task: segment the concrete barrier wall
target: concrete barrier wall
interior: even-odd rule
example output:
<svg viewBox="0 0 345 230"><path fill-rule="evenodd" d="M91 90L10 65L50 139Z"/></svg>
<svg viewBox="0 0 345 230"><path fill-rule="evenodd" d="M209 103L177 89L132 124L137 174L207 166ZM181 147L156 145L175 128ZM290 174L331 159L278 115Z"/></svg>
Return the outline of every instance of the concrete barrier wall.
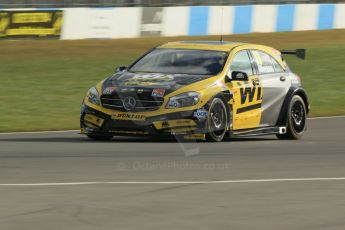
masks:
<svg viewBox="0 0 345 230"><path fill-rule="evenodd" d="M141 14L141 8L132 7L134 8L69 8L64 10L63 25L61 39L79 39L100 38L109 39L111 38L136 37L140 36Z"/></svg>
<svg viewBox="0 0 345 230"><path fill-rule="evenodd" d="M200 7L190 7L189 14L189 19L188 23L189 27L187 35L199 35L220 34L221 32L225 34L237 34L257 32L276 32L289 31L312 30L321 30L328 29L345 28L345 4L290 4L286 5L260 5L238 6L228 6L222 7L218 6Z"/></svg>
<svg viewBox="0 0 345 230"><path fill-rule="evenodd" d="M336 29L345 28L345 4L289 4L285 5L257 5L235 6L194 6L172 7L149 7L143 8L139 7L119 8L67 8L63 9L63 25L61 35L61 39L82 39L99 38L103 39L120 38L131 38L145 36L187 36L208 35L231 34L238 34L258 32L274 32L291 31Z"/></svg>

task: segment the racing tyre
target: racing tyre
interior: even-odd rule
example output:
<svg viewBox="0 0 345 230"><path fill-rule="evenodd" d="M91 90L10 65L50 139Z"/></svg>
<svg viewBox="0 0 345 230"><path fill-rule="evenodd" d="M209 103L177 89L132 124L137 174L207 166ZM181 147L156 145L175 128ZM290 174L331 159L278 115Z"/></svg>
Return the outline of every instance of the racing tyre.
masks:
<svg viewBox="0 0 345 230"><path fill-rule="evenodd" d="M206 140L209 141L214 142L218 142L222 141L226 133L228 124L228 116L226 107L223 101L219 98L215 98L211 103L208 114L207 121L207 125Z"/></svg>
<svg viewBox="0 0 345 230"><path fill-rule="evenodd" d="M301 138L304 133L306 129L306 108L305 104L303 100L300 96L296 95L294 96L293 96L290 102L289 106L287 122L287 130L285 134L277 134L278 139L285 139L296 140Z"/></svg>
<svg viewBox="0 0 345 230"><path fill-rule="evenodd" d="M91 134L86 135L91 139L97 141L109 141L114 137L111 135L101 135Z"/></svg>

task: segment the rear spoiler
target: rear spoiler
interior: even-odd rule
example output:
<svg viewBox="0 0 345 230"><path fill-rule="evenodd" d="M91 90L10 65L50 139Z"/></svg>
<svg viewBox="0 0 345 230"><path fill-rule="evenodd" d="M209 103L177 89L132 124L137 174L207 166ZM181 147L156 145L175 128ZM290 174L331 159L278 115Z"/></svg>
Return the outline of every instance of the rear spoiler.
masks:
<svg viewBox="0 0 345 230"><path fill-rule="evenodd" d="M302 59L305 59L306 55L306 49L297 49L295 50L283 50L279 51L282 53L280 54L296 55L298 58Z"/></svg>

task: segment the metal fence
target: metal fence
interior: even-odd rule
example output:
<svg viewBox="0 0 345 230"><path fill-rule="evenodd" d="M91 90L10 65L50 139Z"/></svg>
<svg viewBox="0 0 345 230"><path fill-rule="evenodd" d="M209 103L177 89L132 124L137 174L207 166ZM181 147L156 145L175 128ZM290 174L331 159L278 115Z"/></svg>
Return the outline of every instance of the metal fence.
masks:
<svg viewBox="0 0 345 230"><path fill-rule="evenodd" d="M57 7L117 7L140 6L173 6L196 5L234 5L257 4L278 4L301 3L336 3L345 2L345 0L212 0L214 1L206 0L0 0L0 8L9 8L32 7L38 8Z"/></svg>

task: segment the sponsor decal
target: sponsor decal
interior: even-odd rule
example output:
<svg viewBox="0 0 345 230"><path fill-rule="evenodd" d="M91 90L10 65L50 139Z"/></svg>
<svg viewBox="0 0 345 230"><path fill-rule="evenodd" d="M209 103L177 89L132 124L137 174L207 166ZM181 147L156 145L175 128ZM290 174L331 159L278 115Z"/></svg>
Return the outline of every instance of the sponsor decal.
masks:
<svg viewBox="0 0 345 230"><path fill-rule="evenodd" d="M187 139L198 139L205 140L206 135L204 134L192 134L188 135L185 135L184 138Z"/></svg>
<svg viewBox="0 0 345 230"><path fill-rule="evenodd" d="M195 111L193 115L199 120L201 121L206 119L208 115L208 114L207 110L203 107Z"/></svg>
<svg viewBox="0 0 345 230"><path fill-rule="evenodd" d="M235 90L234 88L232 92L234 96L237 95L238 91L235 87Z"/></svg>
<svg viewBox="0 0 345 230"><path fill-rule="evenodd" d="M113 13L111 10L107 10L96 8L91 8L91 9L88 13L89 23L85 23L87 24L85 26L88 32L88 38L101 38L99 39L106 38L111 38L113 37L112 33L113 25L112 27L113 21Z"/></svg>
<svg viewBox="0 0 345 230"><path fill-rule="evenodd" d="M123 85L128 86L138 86L136 85L145 86L158 86L162 84L159 82L153 82L137 81L130 81L128 82L124 82Z"/></svg>
<svg viewBox="0 0 345 230"><path fill-rule="evenodd" d="M143 131L127 131L115 130L111 130L108 132L114 133L125 134L140 135L146 135L150 133Z"/></svg>
<svg viewBox="0 0 345 230"><path fill-rule="evenodd" d="M129 89L127 88L122 88L121 91L122 93L127 92L128 92Z"/></svg>
<svg viewBox="0 0 345 230"><path fill-rule="evenodd" d="M239 89L240 94L241 104L245 104L248 101L248 103L250 103L262 100L262 87L259 85L253 85L253 87L249 86L251 85L240 83L242 82L237 82ZM256 93L256 98L255 96ZM248 97L248 100L247 99Z"/></svg>
<svg viewBox="0 0 345 230"><path fill-rule="evenodd" d="M299 85L300 83L297 79L293 79L292 78L291 83L295 85Z"/></svg>
<svg viewBox="0 0 345 230"><path fill-rule="evenodd" d="M165 89L161 89L157 88L159 89L153 89L152 94L153 97L164 97L165 91Z"/></svg>
<svg viewBox="0 0 345 230"><path fill-rule="evenodd" d="M296 75L292 75L292 78L291 83L295 85L300 85L300 80Z"/></svg>
<svg viewBox="0 0 345 230"><path fill-rule="evenodd" d="M134 76L124 80L125 81L144 81L159 82L168 81L172 81L174 80L174 76L172 75L154 74L153 75L149 74L143 74L141 75L134 75Z"/></svg>
<svg viewBox="0 0 345 230"><path fill-rule="evenodd" d="M103 90L103 94L112 94L116 89L116 87L108 87Z"/></svg>
<svg viewBox="0 0 345 230"><path fill-rule="evenodd" d="M180 125L193 126L195 125L195 122L192 120L186 119L183 119L179 120L174 120L174 122L176 125Z"/></svg>
<svg viewBox="0 0 345 230"><path fill-rule="evenodd" d="M46 36L53 37L59 37L61 32L62 24L63 12L60 10L41 10L37 11L33 10L26 10L24 11L0 11L0 38L15 37L42 37Z"/></svg>
<svg viewBox="0 0 345 230"><path fill-rule="evenodd" d="M168 121L164 121L162 124L162 128L166 128L170 127L169 122Z"/></svg>
<svg viewBox="0 0 345 230"><path fill-rule="evenodd" d="M85 114L84 119L86 121L92 124L93 125L98 126L96 127L101 127L104 121L104 119L102 119L93 115L89 114Z"/></svg>
<svg viewBox="0 0 345 230"><path fill-rule="evenodd" d="M111 118L114 120L132 120L143 121L147 118L146 117L145 115L129 113L114 113Z"/></svg>
<svg viewBox="0 0 345 230"><path fill-rule="evenodd" d="M184 134L190 133L190 132L195 130L195 127L180 127L182 128L177 127L176 128L172 128L171 130L171 134L175 135Z"/></svg>
<svg viewBox="0 0 345 230"><path fill-rule="evenodd" d="M143 93L144 90L143 89L139 89L138 88L137 93Z"/></svg>
<svg viewBox="0 0 345 230"><path fill-rule="evenodd" d="M163 8L161 7L145 7L143 8L142 9L141 28L141 36L157 36L161 35L163 18Z"/></svg>
<svg viewBox="0 0 345 230"><path fill-rule="evenodd" d="M196 125L195 121L190 119L178 119L178 120L160 121L153 122L155 127L158 129L175 128L175 129L181 127L187 127L185 128L191 127L195 127Z"/></svg>
<svg viewBox="0 0 345 230"><path fill-rule="evenodd" d="M218 86L225 88L226 88L226 86L224 80L225 79L218 79L220 80L216 80L218 81L216 82Z"/></svg>
<svg viewBox="0 0 345 230"><path fill-rule="evenodd" d="M271 51L275 59L279 59L277 60L281 59L281 52L277 50L272 48Z"/></svg>
<svg viewBox="0 0 345 230"><path fill-rule="evenodd" d="M155 75L144 74L142 75L135 75L132 77L123 80L123 84L126 85L130 86L131 85L139 85L148 86L157 85L161 85L162 83L171 82L175 79L173 75L153 74Z"/></svg>

